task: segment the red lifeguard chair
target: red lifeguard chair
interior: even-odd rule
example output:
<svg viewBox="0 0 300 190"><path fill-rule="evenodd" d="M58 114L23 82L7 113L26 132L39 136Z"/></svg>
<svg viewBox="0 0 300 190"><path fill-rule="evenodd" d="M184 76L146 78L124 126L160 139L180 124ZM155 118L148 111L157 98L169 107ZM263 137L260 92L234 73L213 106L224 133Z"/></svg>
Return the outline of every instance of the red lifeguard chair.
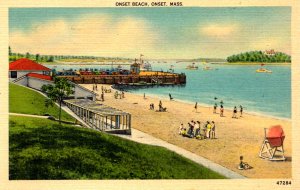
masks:
<svg viewBox="0 0 300 190"><path fill-rule="evenodd" d="M273 161L285 161L286 159L284 156L284 151L283 144L285 137L284 131L280 125L276 125L269 128L267 134L267 128L264 128L265 136L262 146L260 150L259 157Z"/></svg>

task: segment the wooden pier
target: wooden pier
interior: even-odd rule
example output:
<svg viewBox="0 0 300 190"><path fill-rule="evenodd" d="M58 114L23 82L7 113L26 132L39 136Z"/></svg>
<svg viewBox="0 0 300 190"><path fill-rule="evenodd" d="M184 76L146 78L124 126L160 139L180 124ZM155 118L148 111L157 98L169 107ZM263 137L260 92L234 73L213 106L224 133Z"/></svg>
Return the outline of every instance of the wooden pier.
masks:
<svg viewBox="0 0 300 190"><path fill-rule="evenodd" d="M94 129L110 133L131 134L131 116L130 114L114 108L92 101L88 99L70 99L68 100L64 100L64 102L70 110L71 110L85 122L89 126Z"/></svg>
<svg viewBox="0 0 300 190"><path fill-rule="evenodd" d="M178 74L171 74L165 73L167 74L149 75L92 75L70 76L57 76L60 77L66 78L69 80L77 84L113 84L138 84L143 85L143 84L147 85L152 84L157 84L161 85L166 84L172 84L176 85L181 84L185 84L186 82L186 76L184 73Z"/></svg>

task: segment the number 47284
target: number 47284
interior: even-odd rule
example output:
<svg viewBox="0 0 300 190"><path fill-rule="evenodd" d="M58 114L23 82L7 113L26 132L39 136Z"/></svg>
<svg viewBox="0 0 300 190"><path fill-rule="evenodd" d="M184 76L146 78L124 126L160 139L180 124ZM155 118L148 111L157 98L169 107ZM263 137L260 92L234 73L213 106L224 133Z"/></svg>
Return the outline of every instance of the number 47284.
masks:
<svg viewBox="0 0 300 190"><path fill-rule="evenodd" d="M280 185L291 185L293 183L290 181L277 181L277 183L275 184Z"/></svg>

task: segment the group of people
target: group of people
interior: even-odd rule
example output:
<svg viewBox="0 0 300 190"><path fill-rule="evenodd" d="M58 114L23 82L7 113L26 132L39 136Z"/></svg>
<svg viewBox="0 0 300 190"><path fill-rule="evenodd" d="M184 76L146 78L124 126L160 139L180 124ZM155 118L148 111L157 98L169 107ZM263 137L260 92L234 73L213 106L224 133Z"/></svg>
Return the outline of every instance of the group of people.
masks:
<svg viewBox="0 0 300 190"><path fill-rule="evenodd" d="M106 87L102 86L101 87L101 97L100 95L101 99L100 100L104 102L104 93L110 93L111 91L111 89L106 89ZM93 84L93 92L94 90L98 91L97 84Z"/></svg>
<svg viewBox="0 0 300 190"><path fill-rule="evenodd" d="M93 91L96 91L94 90L98 91L98 89L97 84L93 84Z"/></svg>
<svg viewBox="0 0 300 190"><path fill-rule="evenodd" d="M237 108L238 107L234 106L232 118L238 119L237 112ZM243 113L243 106L241 105L239 106L240 110L240 117L242 117Z"/></svg>
<svg viewBox="0 0 300 190"><path fill-rule="evenodd" d="M162 102L160 99L158 107L160 108L156 111L161 112L166 112L167 108L165 107L163 107ZM152 102L150 105L150 109L149 107L150 110L154 110L154 105Z"/></svg>
<svg viewBox="0 0 300 190"><path fill-rule="evenodd" d="M107 89L106 87L101 86L102 93L111 93L111 89Z"/></svg>
<svg viewBox="0 0 300 190"><path fill-rule="evenodd" d="M238 118L237 114L238 110L237 111L237 106L234 106L232 118L236 118L236 119ZM224 107L222 103L220 106L220 117L224 117ZM215 103L213 107L213 113L216 114L217 114L217 103ZM241 105L238 107L240 108L239 113L240 111L240 117L244 116L243 115L243 106Z"/></svg>
<svg viewBox="0 0 300 190"><path fill-rule="evenodd" d="M215 139L216 137L216 129L215 122L213 121L208 121L203 124L202 129L201 126L201 122L192 120L193 121L188 122L188 124L187 128L185 127L184 127L183 123L180 124L179 131L179 135L180 135L191 138L202 139Z"/></svg>
<svg viewBox="0 0 300 190"><path fill-rule="evenodd" d="M114 98L115 96L115 100L116 99L120 98L119 99L125 98L125 94L122 90L122 92L115 91Z"/></svg>
<svg viewBox="0 0 300 190"><path fill-rule="evenodd" d="M224 107L222 103L220 106L220 117L224 117ZM218 106L216 102L213 107L213 114L217 114L217 108Z"/></svg>
<svg viewBox="0 0 300 190"><path fill-rule="evenodd" d="M159 104L159 110L157 111L162 112L164 112L168 109L167 108L162 106L162 101L160 99Z"/></svg>
<svg viewBox="0 0 300 190"><path fill-rule="evenodd" d="M154 110L154 104L152 102L150 105L150 110Z"/></svg>

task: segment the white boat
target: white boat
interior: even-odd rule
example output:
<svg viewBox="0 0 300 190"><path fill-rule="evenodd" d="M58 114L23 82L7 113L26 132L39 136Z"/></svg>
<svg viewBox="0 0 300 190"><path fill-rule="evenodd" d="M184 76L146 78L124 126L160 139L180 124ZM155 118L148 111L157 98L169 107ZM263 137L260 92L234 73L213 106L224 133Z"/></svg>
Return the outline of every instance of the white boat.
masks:
<svg viewBox="0 0 300 190"><path fill-rule="evenodd" d="M186 68L186 69L191 70L198 70L198 66L195 66L195 63L192 63L192 65L188 65Z"/></svg>
<svg viewBox="0 0 300 190"><path fill-rule="evenodd" d="M264 64L261 64L261 68L257 69L256 72L259 73L272 73L272 71L265 68L263 68Z"/></svg>
<svg viewBox="0 0 300 190"><path fill-rule="evenodd" d="M214 70L214 68L207 66L206 66L201 69L203 70Z"/></svg>
<svg viewBox="0 0 300 190"><path fill-rule="evenodd" d="M264 68L259 68L261 69L257 69L256 72L259 73L272 73L272 71L270 70L268 70Z"/></svg>

